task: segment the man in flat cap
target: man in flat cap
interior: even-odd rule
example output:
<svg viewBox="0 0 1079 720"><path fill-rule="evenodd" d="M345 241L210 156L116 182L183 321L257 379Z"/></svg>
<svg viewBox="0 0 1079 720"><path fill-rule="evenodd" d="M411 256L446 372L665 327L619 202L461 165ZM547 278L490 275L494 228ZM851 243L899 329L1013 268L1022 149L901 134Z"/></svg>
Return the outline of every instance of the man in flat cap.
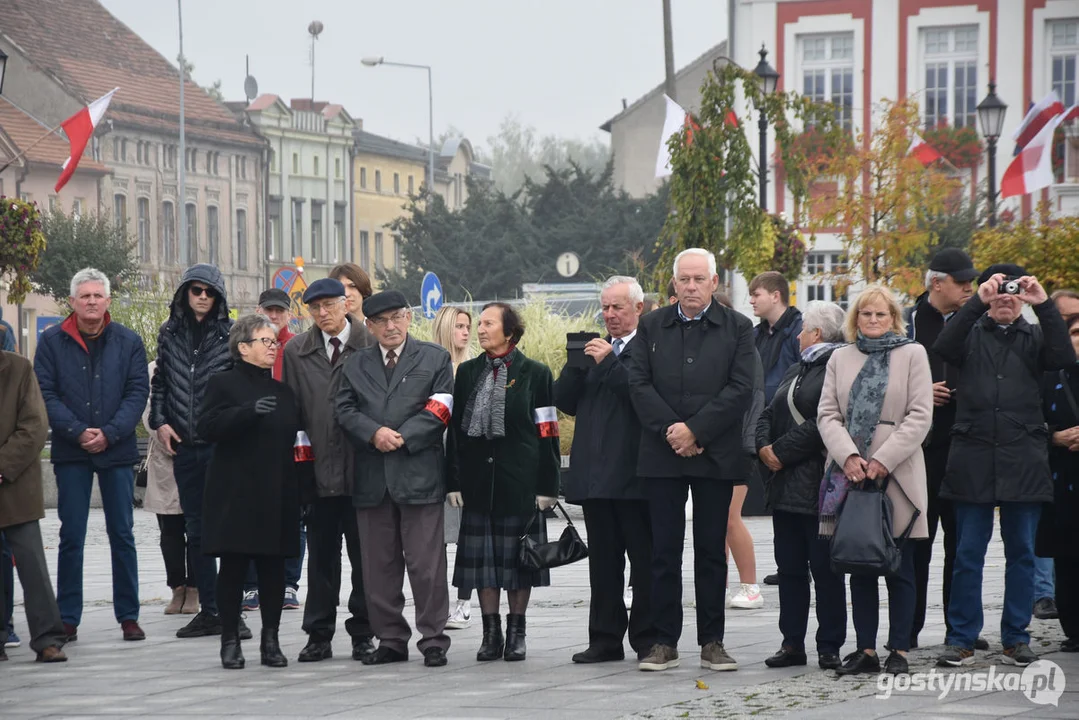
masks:
<svg viewBox="0 0 1079 720"><path fill-rule="evenodd" d="M289 328L289 323L292 317L291 310L291 299L285 291L277 288L271 288L262 292L259 297L257 313L266 316L278 329L277 341L279 349L273 370L273 378L280 381L282 376L282 369L284 357L283 349L287 343L294 335Z"/></svg>
<svg viewBox="0 0 1079 720"><path fill-rule="evenodd" d="M304 609L303 628L310 638L298 657L300 662L312 662L331 658L341 580L341 543L344 538L352 570L352 580L348 603L351 616L344 624L351 639L353 660L361 660L374 651L364 589L359 538L352 501L353 454L346 438L333 418L332 401L346 359L375 342L363 325L354 322L346 311L345 288L339 280L326 278L314 281L302 297L315 324L311 329L297 336L285 346L282 379L296 394L301 408L302 424L309 438L314 459L314 487L301 488L301 501L305 504L308 550L308 592Z"/></svg>
<svg viewBox="0 0 1079 720"><path fill-rule="evenodd" d="M446 494L443 435L452 414L453 372L450 354L440 346L408 336L411 314L403 293L385 290L366 299L362 305L367 325L378 343L361 351L344 367L335 403L335 416L355 447L353 502L356 507L372 628L379 639L379 648L363 661L366 665L407 661L411 629L403 614L405 599L402 589L406 567L415 599L418 645L427 667L445 666L450 639L444 632L448 611L443 500Z"/></svg>

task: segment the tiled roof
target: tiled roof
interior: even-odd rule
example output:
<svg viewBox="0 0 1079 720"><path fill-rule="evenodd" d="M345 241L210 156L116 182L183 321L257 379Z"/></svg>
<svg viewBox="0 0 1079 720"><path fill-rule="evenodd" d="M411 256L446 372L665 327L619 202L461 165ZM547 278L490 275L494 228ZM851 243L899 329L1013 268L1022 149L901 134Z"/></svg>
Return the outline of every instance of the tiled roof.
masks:
<svg viewBox="0 0 1079 720"><path fill-rule="evenodd" d="M31 147L49 128L39 122L13 104L6 98L0 96L0 130L16 147L15 152L26 150L25 158L31 162L49 165L60 168L68 157L70 150L69 144L61 134L54 134L47 137ZM87 151L79 163L77 171L94 171L102 173L110 172L106 167L94 161Z"/></svg>
<svg viewBox="0 0 1079 720"><path fill-rule="evenodd" d="M56 78L70 92L87 103L119 86L108 113L114 122L140 116L172 122L161 125L162 130L178 132L179 112L179 71L139 36L112 15L97 0L0 0L0 29L35 66ZM223 142L258 145L263 143L252 131L243 127L226 107L216 101L189 79L185 86L185 112L187 132Z"/></svg>
<svg viewBox="0 0 1079 720"><path fill-rule="evenodd" d="M429 153L426 149L378 135L365 131L360 130L353 133L358 152L399 158L425 164L428 162Z"/></svg>

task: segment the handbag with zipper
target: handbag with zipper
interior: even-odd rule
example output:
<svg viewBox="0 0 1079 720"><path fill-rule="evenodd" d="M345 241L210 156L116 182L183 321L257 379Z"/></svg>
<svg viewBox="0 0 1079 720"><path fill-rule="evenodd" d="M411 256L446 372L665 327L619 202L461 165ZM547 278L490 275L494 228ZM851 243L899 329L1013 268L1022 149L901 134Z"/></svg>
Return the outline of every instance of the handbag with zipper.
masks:
<svg viewBox="0 0 1079 720"><path fill-rule="evenodd" d="M876 481L867 479L850 487L839 511L830 546L831 569L838 574L866 575L879 577L895 575L900 569L903 550L920 512L897 482L897 487L913 508L912 518L898 539L893 536L893 508L891 500L886 494L887 487L892 478L889 474L879 486Z"/></svg>
<svg viewBox="0 0 1079 720"><path fill-rule="evenodd" d="M588 557L588 549L565 510L559 502L554 506L561 512L568 524L557 541L542 543L537 542L528 534L540 513L538 508L525 528L521 537L517 563L521 569L533 572L567 565Z"/></svg>

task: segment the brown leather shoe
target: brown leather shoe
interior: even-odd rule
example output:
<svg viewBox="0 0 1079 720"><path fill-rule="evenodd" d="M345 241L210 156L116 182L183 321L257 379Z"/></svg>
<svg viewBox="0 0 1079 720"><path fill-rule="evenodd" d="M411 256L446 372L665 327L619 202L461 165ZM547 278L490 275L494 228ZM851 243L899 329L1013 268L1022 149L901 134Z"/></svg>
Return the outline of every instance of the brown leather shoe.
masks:
<svg viewBox="0 0 1079 720"><path fill-rule="evenodd" d="M36 658L36 662L45 663L49 663L66 662L68 658L64 653L60 647L54 646L49 646L37 654Z"/></svg>
<svg viewBox="0 0 1079 720"><path fill-rule="evenodd" d="M126 620L121 623L123 638L126 641L138 641L145 640L145 634L139 625L135 620Z"/></svg>
<svg viewBox="0 0 1079 720"><path fill-rule="evenodd" d="M164 615L171 615L180 614L183 608L186 594L186 588L182 586L172 589L172 597L170 601L164 609Z"/></svg>

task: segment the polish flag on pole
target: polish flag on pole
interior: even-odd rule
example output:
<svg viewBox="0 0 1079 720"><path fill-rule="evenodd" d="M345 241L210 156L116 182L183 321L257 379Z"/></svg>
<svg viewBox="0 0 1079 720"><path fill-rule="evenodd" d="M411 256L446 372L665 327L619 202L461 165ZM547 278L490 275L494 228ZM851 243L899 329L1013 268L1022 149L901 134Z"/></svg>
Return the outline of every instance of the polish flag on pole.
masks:
<svg viewBox="0 0 1079 720"><path fill-rule="evenodd" d="M1050 186L1055 181L1052 169L1052 148L1054 132L1066 115L1061 111L1042 125L1041 129L1013 160L1003 174L1001 182L1001 198L1025 195Z"/></svg>
<svg viewBox="0 0 1079 720"><path fill-rule="evenodd" d="M664 93L664 99L666 103L666 113L661 135L656 165L655 178L662 178L672 175L671 157L668 145L668 140L691 122L689 115L682 107Z"/></svg>
<svg viewBox="0 0 1079 720"><path fill-rule="evenodd" d="M62 172L54 189L57 193L68 182L75 171L86 147L95 129L104 115L114 94L120 89L115 89L80 110L62 123L62 127L69 140L70 148L70 155L63 165Z"/></svg>
<svg viewBox="0 0 1079 720"><path fill-rule="evenodd" d="M927 166L943 156L937 150L925 142L919 134L915 133L912 139L908 154L920 161L923 166Z"/></svg>
<svg viewBox="0 0 1079 720"><path fill-rule="evenodd" d="M1047 96L1032 106L1013 135L1016 145L1016 153L1025 148L1050 120L1064 112L1065 108L1055 91L1051 91Z"/></svg>

